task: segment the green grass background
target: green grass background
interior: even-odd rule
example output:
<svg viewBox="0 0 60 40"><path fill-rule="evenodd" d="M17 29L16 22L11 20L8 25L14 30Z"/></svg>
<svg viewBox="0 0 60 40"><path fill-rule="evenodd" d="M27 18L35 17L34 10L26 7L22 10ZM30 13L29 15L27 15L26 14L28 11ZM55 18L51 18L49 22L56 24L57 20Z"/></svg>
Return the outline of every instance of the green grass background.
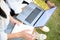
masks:
<svg viewBox="0 0 60 40"><path fill-rule="evenodd" d="M50 29L51 30L47 33L43 32L39 29L36 30L40 33L46 34L47 35L47 39L45 40L60 40L60 0L49 0L54 3L55 3L55 4L57 7L57 9L52 16L48 22L46 26L48 26Z"/></svg>

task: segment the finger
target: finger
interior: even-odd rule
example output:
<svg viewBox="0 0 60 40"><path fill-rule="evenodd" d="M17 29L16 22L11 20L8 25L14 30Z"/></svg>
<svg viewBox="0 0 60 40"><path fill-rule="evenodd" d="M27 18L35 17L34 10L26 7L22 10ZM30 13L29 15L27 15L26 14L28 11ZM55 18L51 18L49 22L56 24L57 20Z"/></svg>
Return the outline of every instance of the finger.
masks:
<svg viewBox="0 0 60 40"><path fill-rule="evenodd" d="M34 40L34 36L30 34L27 33L26 38L26 40Z"/></svg>
<svg viewBox="0 0 60 40"><path fill-rule="evenodd" d="M30 32L32 30L26 29L28 30L24 30L24 32Z"/></svg>
<svg viewBox="0 0 60 40"><path fill-rule="evenodd" d="M30 38L34 38L35 37L31 34L26 33L28 34L26 36Z"/></svg>
<svg viewBox="0 0 60 40"><path fill-rule="evenodd" d="M24 40L35 40L32 38L27 38Z"/></svg>
<svg viewBox="0 0 60 40"><path fill-rule="evenodd" d="M27 40L36 40L34 38L30 38Z"/></svg>

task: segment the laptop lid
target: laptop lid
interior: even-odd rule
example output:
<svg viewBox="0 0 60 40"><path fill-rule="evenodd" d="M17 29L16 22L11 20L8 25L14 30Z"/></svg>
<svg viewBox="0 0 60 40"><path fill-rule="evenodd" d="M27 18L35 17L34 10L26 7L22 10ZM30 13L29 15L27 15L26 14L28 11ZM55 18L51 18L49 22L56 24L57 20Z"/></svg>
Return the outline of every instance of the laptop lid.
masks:
<svg viewBox="0 0 60 40"><path fill-rule="evenodd" d="M45 26L48 21L56 9L58 7L53 7L55 8L52 8L48 10L45 11L41 18L40 17L34 27L36 27Z"/></svg>
<svg viewBox="0 0 60 40"><path fill-rule="evenodd" d="M37 4L31 3L30 4L26 6L22 12L17 16L17 19L28 25L34 26L35 23L42 14L43 14L45 10L44 10L36 5Z"/></svg>

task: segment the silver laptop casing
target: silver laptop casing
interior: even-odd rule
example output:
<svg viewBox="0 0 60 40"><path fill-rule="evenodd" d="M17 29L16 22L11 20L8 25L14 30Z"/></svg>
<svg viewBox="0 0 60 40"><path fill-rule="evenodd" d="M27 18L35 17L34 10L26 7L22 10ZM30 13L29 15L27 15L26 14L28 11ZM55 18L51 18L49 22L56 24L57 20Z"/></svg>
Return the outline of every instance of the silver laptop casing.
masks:
<svg viewBox="0 0 60 40"><path fill-rule="evenodd" d="M30 4L26 6L22 12L17 16L17 19L28 25L35 27L45 26L45 25L53 13L55 11L56 7L50 9L45 11L46 10L44 10L40 7L39 7L35 4L34 3L30 3Z"/></svg>

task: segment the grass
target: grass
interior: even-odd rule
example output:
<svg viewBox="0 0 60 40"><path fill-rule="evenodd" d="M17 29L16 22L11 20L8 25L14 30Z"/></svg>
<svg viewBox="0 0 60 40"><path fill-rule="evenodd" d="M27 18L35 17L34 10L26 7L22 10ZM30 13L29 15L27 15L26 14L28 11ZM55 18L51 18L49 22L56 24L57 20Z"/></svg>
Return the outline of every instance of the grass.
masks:
<svg viewBox="0 0 60 40"><path fill-rule="evenodd" d="M45 40L60 40L60 0L51 0L51 2L54 2L57 6L58 8L57 9L48 22L47 25L50 29L50 32L46 33L41 31L42 30L37 29L38 32L41 33L46 34L47 35L47 39Z"/></svg>

